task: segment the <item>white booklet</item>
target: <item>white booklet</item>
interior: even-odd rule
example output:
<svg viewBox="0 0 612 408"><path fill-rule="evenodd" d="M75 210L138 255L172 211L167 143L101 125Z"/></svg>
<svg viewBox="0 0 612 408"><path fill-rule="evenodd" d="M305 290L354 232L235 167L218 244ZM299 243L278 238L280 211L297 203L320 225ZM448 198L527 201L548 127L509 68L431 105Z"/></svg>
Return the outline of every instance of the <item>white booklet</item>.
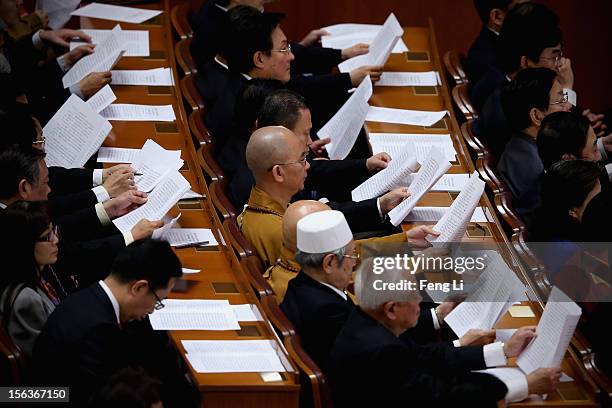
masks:
<svg viewBox="0 0 612 408"><path fill-rule="evenodd" d="M174 84L171 68L154 68L156 69L140 70L115 70L111 71L112 75L112 85L135 85L158 86L173 86Z"/></svg>
<svg viewBox="0 0 612 408"><path fill-rule="evenodd" d="M182 344L186 352L187 359L196 372L203 373L244 372L281 372L286 370L277 352L277 346L273 340L183 340Z"/></svg>
<svg viewBox="0 0 612 408"><path fill-rule="evenodd" d="M120 121L164 121L171 122L177 120L172 105L148 105L126 104L111 104L100 113L101 115L109 120Z"/></svg>
<svg viewBox="0 0 612 408"><path fill-rule="evenodd" d="M234 310L226 299L220 300L201 300L167 299L163 301L165 308L154 311L149 317L153 329L158 330L236 330L240 328Z"/></svg>
<svg viewBox="0 0 612 408"><path fill-rule="evenodd" d="M430 71L426 72L383 72L379 81L374 85L379 86L439 86L441 83L437 71Z"/></svg>
<svg viewBox="0 0 612 408"><path fill-rule="evenodd" d="M456 152L450 134L413 134L391 133L369 133L368 136L374 154L385 152L389 153L392 157L401 151L406 143L411 143L414 147L418 163L424 163L431 148L435 146L443 151L446 155L449 161L456 161Z"/></svg>
<svg viewBox="0 0 612 408"><path fill-rule="evenodd" d="M119 21L138 24L148 20L162 13L160 10L152 10L137 8L121 6L110 5L98 3L91 3L72 12L71 15L95 18Z"/></svg>
<svg viewBox="0 0 612 408"><path fill-rule="evenodd" d="M169 173L178 171L184 163L180 156L181 151L170 151L166 150L154 141L150 139L148 139L136 156L131 166L137 171L134 180L139 191L149 192L153 190L158 183Z"/></svg>

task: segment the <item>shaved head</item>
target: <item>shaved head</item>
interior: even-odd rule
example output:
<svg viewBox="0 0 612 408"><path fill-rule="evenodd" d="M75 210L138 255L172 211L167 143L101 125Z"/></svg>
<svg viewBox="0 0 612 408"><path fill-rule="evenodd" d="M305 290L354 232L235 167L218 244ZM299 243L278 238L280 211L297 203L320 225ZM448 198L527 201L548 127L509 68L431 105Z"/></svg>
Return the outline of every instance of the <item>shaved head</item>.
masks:
<svg viewBox="0 0 612 408"><path fill-rule="evenodd" d="M248 166L252 172L257 181L268 172L271 167L277 164L287 162L291 157L291 149L296 143L297 139L291 131L281 126L271 126L258 129L251 136L246 149L246 158Z"/></svg>
<svg viewBox="0 0 612 408"><path fill-rule="evenodd" d="M317 212L331 210L331 208L327 205L318 201L310 200L300 200L290 205L285 212L283 219L283 244L289 249L293 250L297 249L296 237L297 235L297 222L307 215Z"/></svg>

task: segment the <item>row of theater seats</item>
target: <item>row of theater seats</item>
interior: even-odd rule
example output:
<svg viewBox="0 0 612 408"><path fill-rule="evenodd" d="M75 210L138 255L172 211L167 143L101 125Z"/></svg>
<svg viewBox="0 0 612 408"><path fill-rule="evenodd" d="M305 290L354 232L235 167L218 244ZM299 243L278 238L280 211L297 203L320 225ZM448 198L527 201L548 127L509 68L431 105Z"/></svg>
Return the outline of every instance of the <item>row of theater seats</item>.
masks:
<svg viewBox="0 0 612 408"><path fill-rule="evenodd" d="M322 372L303 349L294 327L281 310L274 292L263 275L265 270L251 245L241 232L235 220L240 211L233 206L226 194L228 180L213 155L213 141L205 125L206 105L195 85L198 71L190 51L190 47L193 31L189 23L188 14L192 11L190 4L180 4L171 9L171 20L175 36L175 57L181 72L180 87L188 117L189 128L197 150L199 163L202 168L208 187L211 202L226 232L233 250L240 261L241 269L245 273L267 316L274 327L294 364L300 371L301 389L300 400L316 408L331 407L331 395L325 378Z"/></svg>
<svg viewBox="0 0 612 408"><path fill-rule="evenodd" d="M462 136L467 146L476 168L481 177L486 183L486 191L493 203L496 214L502 225L503 229L528 273L529 284L541 301L545 301L550 293L551 285L547 277L546 269L529 247L529 240L527 228L512 206L513 197L511 192L496 172L498 157L472 131L472 125L479 115L470 100L469 93L470 82L462 63L464 55L456 50L449 50L443 57L447 80L452 89L451 94L456 117L460 126ZM570 344L582 359L583 366L604 393L612 398L612 379L597 367L595 355L589 343L577 330Z"/></svg>

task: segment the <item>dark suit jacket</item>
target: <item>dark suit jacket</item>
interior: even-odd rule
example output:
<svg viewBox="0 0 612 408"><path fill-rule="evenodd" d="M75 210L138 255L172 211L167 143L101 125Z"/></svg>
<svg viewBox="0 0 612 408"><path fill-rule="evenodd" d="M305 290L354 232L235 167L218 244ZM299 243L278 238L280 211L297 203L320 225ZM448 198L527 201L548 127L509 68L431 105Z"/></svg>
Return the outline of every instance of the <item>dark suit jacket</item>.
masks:
<svg viewBox="0 0 612 408"><path fill-rule="evenodd" d="M482 347L465 347L455 348L443 343L422 346L408 340L400 340L386 328L356 307L351 313L344 327L339 333L331 355L331 383L336 407L373 406L395 406L409 404L416 407L447 406L452 389L455 385L471 381L468 372L485 368Z"/></svg>
<svg viewBox="0 0 612 408"><path fill-rule="evenodd" d="M466 60L465 60L467 72L471 83L476 83L490 70L499 70L497 62L497 45L499 35L490 30L486 25L483 25L482 29L468 51Z"/></svg>
<svg viewBox="0 0 612 408"><path fill-rule="evenodd" d="M487 99L480 112L479 117L473 122L472 130L476 136L485 142L487 147L491 149L497 157L500 157L508 141L512 135L511 129L507 122L501 102L501 94L503 86L495 90Z"/></svg>
<svg viewBox="0 0 612 408"><path fill-rule="evenodd" d="M229 18L227 13L216 6L214 1L205 1L200 10L191 17L191 24L194 30L194 34L191 46L191 53L198 67L202 66L207 62L211 61L217 53L219 53L221 44L219 43L218 38L222 38L222 32L226 29L229 24Z"/></svg>
<svg viewBox="0 0 612 408"><path fill-rule="evenodd" d="M470 99L474 107L477 111L481 111L488 97L497 89L508 83L506 76L502 71L496 69L488 70L479 81L471 85L469 92Z"/></svg>

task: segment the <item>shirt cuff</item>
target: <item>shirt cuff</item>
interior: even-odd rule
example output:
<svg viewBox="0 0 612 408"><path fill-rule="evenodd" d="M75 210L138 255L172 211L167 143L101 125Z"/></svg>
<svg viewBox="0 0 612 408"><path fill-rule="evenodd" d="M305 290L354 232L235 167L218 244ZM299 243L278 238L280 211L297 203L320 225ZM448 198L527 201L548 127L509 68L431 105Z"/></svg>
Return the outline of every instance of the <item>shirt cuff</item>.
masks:
<svg viewBox="0 0 612 408"><path fill-rule="evenodd" d="M32 37L32 42L34 46L37 50L42 51L45 47L45 45L43 41L40 37L40 33L44 30L41 29L34 33Z"/></svg>
<svg viewBox="0 0 612 408"><path fill-rule="evenodd" d="M135 241L131 232L130 230L127 231L123 233L123 237L125 242L126 247Z"/></svg>
<svg viewBox="0 0 612 408"><path fill-rule="evenodd" d="M483 350L484 360L487 367L495 367L504 366L507 364L507 360L505 354L503 350L504 342L496 342L483 346Z"/></svg>
<svg viewBox="0 0 612 408"><path fill-rule="evenodd" d="M433 321L433 326L435 330L439 330L440 328L440 323L438 320L438 319L435 308L431 308L432 319Z"/></svg>
<svg viewBox="0 0 612 408"><path fill-rule="evenodd" d="M376 201L377 208L379 216L380 216L381 220L384 220L384 214L383 216L380 204L380 199L379 197Z"/></svg>
<svg viewBox="0 0 612 408"><path fill-rule="evenodd" d="M82 91L78 82L69 87L69 90L71 94L75 94L76 95L84 101L85 99L85 97Z"/></svg>
<svg viewBox="0 0 612 408"><path fill-rule="evenodd" d="M601 137L597 139L597 147L602 157L602 161L607 161L608 159L608 155L605 148L603 141L603 137L602 139Z"/></svg>
<svg viewBox="0 0 612 408"><path fill-rule="evenodd" d="M519 375L512 378L507 378L501 379L507 387L508 391L505 398L507 402L515 402L523 400L529 396L527 379L525 375Z"/></svg>
<svg viewBox="0 0 612 408"><path fill-rule="evenodd" d="M574 106L577 106L577 93L573 90L568 88L564 88L563 91L563 92L567 93L568 97L568 101Z"/></svg>
<svg viewBox="0 0 612 408"><path fill-rule="evenodd" d="M461 347L460 340L458 339L456 340L454 340L453 343L454 347Z"/></svg>
<svg viewBox="0 0 612 408"><path fill-rule="evenodd" d="M57 56L56 60L59 67L62 71L62 72L66 73L71 68L66 64L65 60L64 55L62 55L58 57Z"/></svg>
<svg viewBox="0 0 612 408"><path fill-rule="evenodd" d="M104 208L102 203L99 203L95 205L95 207L96 213L100 222L102 226L106 226L111 224L111 222L110 218L106 212Z"/></svg>
<svg viewBox="0 0 612 408"><path fill-rule="evenodd" d="M103 184L103 169L94 169L93 172L93 176L92 180L93 186L99 186Z"/></svg>
<svg viewBox="0 0 612 408"><path fill-rule="evenodd" d="M110 199L109 193L107 191L104 186L97 186L93 188L92 189L92 190L96 196L97 200L98 203L102 203Z"/></svg>

